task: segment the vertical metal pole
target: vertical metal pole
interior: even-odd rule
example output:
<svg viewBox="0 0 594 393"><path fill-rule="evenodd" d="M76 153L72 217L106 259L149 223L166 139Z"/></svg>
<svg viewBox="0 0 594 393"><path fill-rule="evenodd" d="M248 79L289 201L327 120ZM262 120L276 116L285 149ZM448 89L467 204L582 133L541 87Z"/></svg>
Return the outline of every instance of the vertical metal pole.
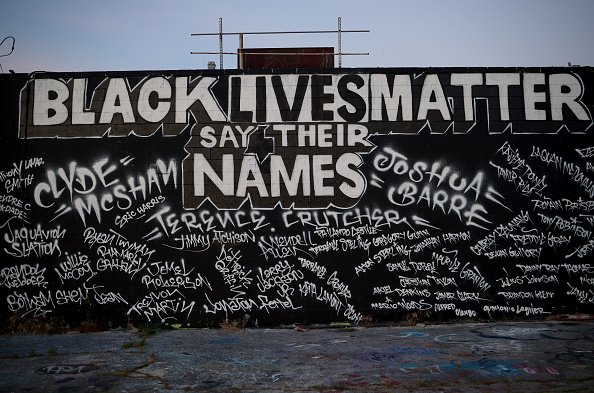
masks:
<svg viewBox="0 0 594 393"><path fill-rule="evenodd" d="M223 31L222 18L219 18L219 40L220 60L220 69L223 69Z"/></svg>
<svg viewBox="0 0 594 393"><path fill-rule="evenodd" d="M244 58L243 47L244 49L243 40L243 33L239 33L239 69L244 69Z"/></svg>
<svg viewBox="0 0 594 393"><path fill-rule="evenodd" d="M338 68L341 68L342 64L342 53L341 34L341 17L338 17L338 59L339 65L338 63Z"/></svg>

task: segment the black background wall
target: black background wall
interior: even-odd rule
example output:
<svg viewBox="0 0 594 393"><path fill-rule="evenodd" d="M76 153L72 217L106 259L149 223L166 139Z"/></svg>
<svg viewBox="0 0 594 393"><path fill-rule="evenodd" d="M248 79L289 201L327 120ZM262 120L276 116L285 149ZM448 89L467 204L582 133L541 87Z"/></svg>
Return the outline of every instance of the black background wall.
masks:
<svg viewBox="0 0 594 393"><path fill-rule="evenodd" d="M0 194L0 317L63 316L74 324L86 319L115 324L132 322L210 323L248 318L261 324L344 321L357 324L368 319L395 321L411 316L439 320L546 317L552 314L594 312L594 236L594 141L592 137L593 79L590 67L537 69L361 69L251 73L212 71L179 71L14 75L1 75Z"/></svg>

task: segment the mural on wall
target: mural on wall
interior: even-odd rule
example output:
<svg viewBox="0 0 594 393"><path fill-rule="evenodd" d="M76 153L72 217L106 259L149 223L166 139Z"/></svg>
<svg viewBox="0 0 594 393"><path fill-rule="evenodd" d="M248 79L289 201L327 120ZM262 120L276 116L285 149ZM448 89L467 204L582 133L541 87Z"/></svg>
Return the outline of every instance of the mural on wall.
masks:
<svg viewBox="0 0 594 393"><path fill-rule="evenodd" d="M61 316L74 322L92 318L102 323L159 322L207 324L227 319L271 324L339 321L400 320L412 314L435 320L544 317L554 314L594 312L594 146L592 119L594 81L590 67L534 69L356 69L303 73L243 73L239 71L189 71L12 75L1 75L0 248L0 317Z"/></svg>

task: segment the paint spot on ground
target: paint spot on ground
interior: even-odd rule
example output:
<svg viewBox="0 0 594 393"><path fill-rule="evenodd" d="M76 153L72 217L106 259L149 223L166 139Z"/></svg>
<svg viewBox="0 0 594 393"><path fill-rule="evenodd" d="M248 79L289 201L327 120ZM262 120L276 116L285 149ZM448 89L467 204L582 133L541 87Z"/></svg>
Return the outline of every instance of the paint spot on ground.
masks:
<svg viewBox="0 0 594 393"><path fill-rule="evenodd" d="M42 373L55 375L60 374L75 374L84 373L96 370L99 368L97 365L91 364L86 365L58 365L46 366L38 370L38 372Z"/></svg>

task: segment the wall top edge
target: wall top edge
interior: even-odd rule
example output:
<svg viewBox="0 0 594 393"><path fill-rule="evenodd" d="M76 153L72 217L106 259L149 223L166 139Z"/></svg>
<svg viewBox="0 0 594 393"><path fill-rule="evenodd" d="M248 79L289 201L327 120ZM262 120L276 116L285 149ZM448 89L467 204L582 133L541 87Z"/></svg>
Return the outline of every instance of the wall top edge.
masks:
<svg viewBox="0 0 594 393"><path fill-rule="evenodd" d="M462 72L466 73L479 72L528 72L559 71L592 71L594 67L590 66L562 66L554 67L549 67L380 67L372 68L368 67L356 68L302 68L245 70L231 69L218 70L198 69L142 70L94 71L37 71L29 73L8 73L0 74L0 79L33 79L43 77L75 78L80 77L111 77L124 76L129 77L153 75L158 76L197 75L227 75L284 74L334 74L357 73L445 73Z"/></svg>

